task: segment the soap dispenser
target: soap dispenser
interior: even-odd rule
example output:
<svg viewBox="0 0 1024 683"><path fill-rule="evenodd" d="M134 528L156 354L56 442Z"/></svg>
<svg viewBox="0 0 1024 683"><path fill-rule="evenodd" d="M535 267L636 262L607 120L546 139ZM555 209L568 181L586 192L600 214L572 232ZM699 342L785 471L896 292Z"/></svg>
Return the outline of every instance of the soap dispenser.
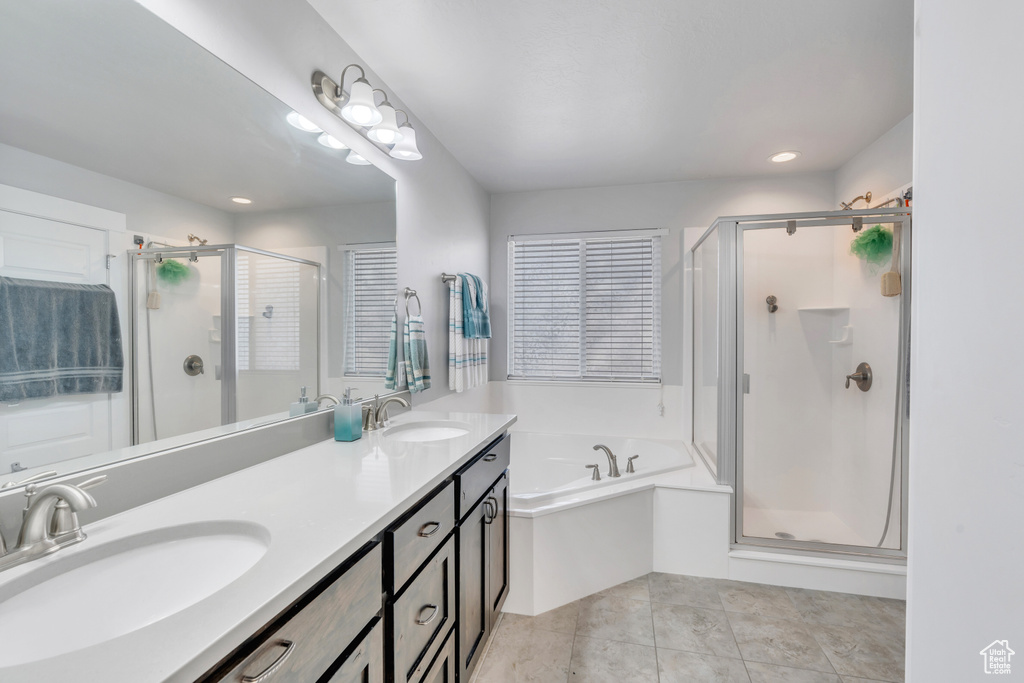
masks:
<svg viewBox="0 0 1024 683"><path fill-rule="evenodd" d="M302 386L300 390L300 396L298 401L291 403L289 412L290 416L297 416L316 411L318 407L318 404L310 402L306 392L306 387Z"/></svg>
<svg viewBox="0 0 1024 683"><path fill-rule="evenodd" d="M351 398L351 386L345 390L342 402L334 407L334 429L336 441L350 442L360 439L362 435L362 409L360 404L354 404Z"/></svg>

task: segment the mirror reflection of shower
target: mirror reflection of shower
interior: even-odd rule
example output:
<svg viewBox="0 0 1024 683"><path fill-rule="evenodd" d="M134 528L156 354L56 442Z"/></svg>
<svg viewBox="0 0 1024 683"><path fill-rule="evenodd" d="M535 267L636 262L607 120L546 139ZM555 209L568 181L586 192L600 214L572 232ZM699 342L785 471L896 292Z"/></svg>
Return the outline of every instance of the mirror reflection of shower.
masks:
<svg viewBox="0 0 1024 683"><path fill-rule="evenodd" d="M236 244L212 245L190 233L188 247L150 241L132 255L131 309L133 334L132 433L136 444L254 419L285 417L298 387L304 385L319 393L319 356L320 263Z"/></svg>

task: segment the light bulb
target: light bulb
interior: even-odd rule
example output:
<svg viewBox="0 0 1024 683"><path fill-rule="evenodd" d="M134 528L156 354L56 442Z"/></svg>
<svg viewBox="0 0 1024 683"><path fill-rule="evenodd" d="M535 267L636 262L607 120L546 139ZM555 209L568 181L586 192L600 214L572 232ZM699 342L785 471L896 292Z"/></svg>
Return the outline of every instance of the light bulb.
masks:
<svg viewBox="0 0 1024 683"><path fill-rule="evenodd" d="M769 161L776 163L782 163L790 161L800 156L800 152L796 151L785 151L776 153L769 157Z"/></svg>
<svg viewBox="0 0 1024 683"><path fill-rule="evenodd" d="M370 165L370 162L353 150L346 156L346 161L354 165Z"/></svg>
<svg viewBox="0 0 1024 683"><path fill-rule="evenodd" d="M341 108L341 116L350 123L360 126L374 126L382 120L382 115L374 103L372 88L365 79L359 78L352 84L347 103Z"/></svg>
<svg viewBox="0 0 1024 683"><path fill-rule="evenodd" d="M418 149L416 142L415 132L411 125L407 123L398 128L402 137L392 149L389 154L394 158L402 160L417 160L422 159L422 155Z"/></svg>
<svg viewBox="0 0 1024 683"><path fill-rule="evenodd" d="M331 149L340 150L347 149L349 147L324 131L317 139L320 144Z"/></svg>
<svg viewBox="0 0 1024 683"><path fill-rule="evenodd" d="M321 129L308 119L295 111L293 111L286 116L287 122L294 127L305 132L320 133Z"/></svg>
<svg viewBox="0 0 1024 683"><path fill-rule="evenodd" d="M382 121L376 125L369 131L367 135L371 140L388 145L397 143L402 139L403 135L398 128L395 109L386 101L377 107L382 116Z"/></svg>

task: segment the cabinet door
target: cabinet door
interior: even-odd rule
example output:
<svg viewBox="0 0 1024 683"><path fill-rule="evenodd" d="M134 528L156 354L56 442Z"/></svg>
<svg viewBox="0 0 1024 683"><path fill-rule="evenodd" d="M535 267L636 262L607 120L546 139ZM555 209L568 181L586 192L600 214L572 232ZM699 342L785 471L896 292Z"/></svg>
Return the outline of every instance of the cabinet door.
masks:
<svg viewBox="0 0 1024 683"><path fill-rule="evenodd" d="M487 561L488 582L487 591L488 618L490 625L494 625L508 592L509 582L509 527L508 504L509 500L508 473L506 472L498 481L485 500L489 501L491 508L488 513L492 516L488 526Z"/></svg>
<svg viewBox="0 0 1024 683"><path fill-rule="evenodd" d="M459 680L467 683L483 651L483 647L490 632L491 623L487 587L488 572L487 565L487 546L490 528L486 498L471 510L459 527L459 616L457 628L458 642L458 660Z"/></svg>
<svg viewBox="0 0 1024 683"><path fill-rule="evenodd" d="M424 676L421 683L454 683L456 679L456 665L455 642L458 635L453 631L448 637L445 644L437 656L429 670Z"/></svg>
<svg viewBox="0 0 1024 683"><path fill-rule="evenodd" d="M329 683L384 683L385 678L384 673L383 633L384 625L381 619L373 628L347 658L329 680Z"/></svg>

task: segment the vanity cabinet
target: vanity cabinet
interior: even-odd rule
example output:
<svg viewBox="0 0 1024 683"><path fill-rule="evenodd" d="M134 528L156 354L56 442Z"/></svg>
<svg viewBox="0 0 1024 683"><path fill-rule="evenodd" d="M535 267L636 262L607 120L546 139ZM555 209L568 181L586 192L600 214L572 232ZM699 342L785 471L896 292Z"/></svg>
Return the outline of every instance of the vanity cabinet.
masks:
<svg viewBox="0 0 1024 683"><path fill-rule="evenodd" d="M457 680L467 683L496 621L509 588L508 493L509 437L504 435L405 512L370 543L317 584L289 608L198 681L206 683L453 683Z"/></svg>
<svg viewBox="0 0 1024 683"><path fill-rule="evenodd" d="M369 651L373 635L371 626L367 652L360 651L361 635L380 615L382 604L382 550L379 543L374 543L318 584L282 615L249 641L213 673L201 680L234 683L315 683L332 669L340 671L350 657L343 656L348 650L367 661L361 664L352 664L349 669L359 671L353 680L364 681L368 671L378 671L382 667L373 665L374 653Z"/></svg>
<svg viewBox="0 0 1024 683"><path fill-rule="evenodd" d="M459 680L468 683L480 659L508 592L509 582L509 549L508 486L509 440L506 436L457 473L455 479L460 488L459 499L465 512L459 523L457 531L459 547L459 617L457 651Z"/></svg>

